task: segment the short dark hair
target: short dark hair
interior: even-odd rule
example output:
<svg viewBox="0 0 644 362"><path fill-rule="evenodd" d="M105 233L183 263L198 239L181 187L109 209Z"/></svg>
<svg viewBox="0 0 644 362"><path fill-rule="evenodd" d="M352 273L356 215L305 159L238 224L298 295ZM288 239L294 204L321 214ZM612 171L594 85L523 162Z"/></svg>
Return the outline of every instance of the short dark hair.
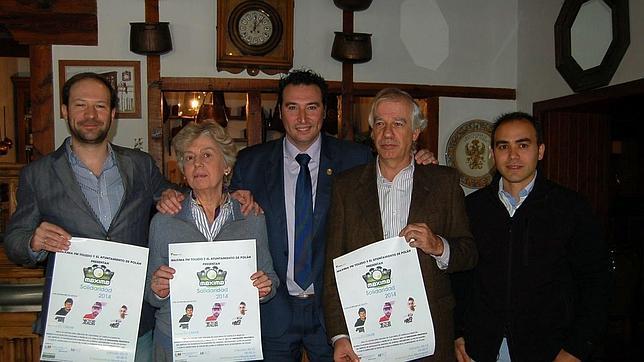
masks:
<svg viewBox="0 0 644 362"><path fill-rule="evenodd" d="M72 304L73 304L73 299L71 298L67 298L64 303L65 304L69 303Z"/></svg>
<svg viewBox="0 0 644 362"><path fill-rule="evenodd" d="M116 90L108 80L104 77L96 73L92 72L83 72L75 75L68 79L64 84L62 88L62 102L65 106L69 106L69 101L70 91L73 85L83 80L92 79L100 82L105 85L108 89L110 96L110 109L117 109L118 105L118 94Z"/></svg>
<svg viewBox="0 0 644 362"><path fill-rule="evenodd" d="M323 107L326 109L327 100L328 86L325 80L322 76L310 69L297 69L291 71L280 79L279 84L279 89L277 101L277 106L281 107L283 99L283 93L285 88L289 85L315 85L320 89Z"/></svg>
<svg viewBox="0 0 644 362"><path fill-rule="evenodd" d="M527 113L523 112L509 112L511 113L506 113L497 118L493 126L491 137L491 145L494 149L495 139L495 134L498 127L505 123L513 121L522 120L528 121L534 128L536 132L537 140L537 144L539 145L543 144L543 134L542 125L540 121L531 115Z"/></svg>
<svg viewBox="0 0 644 362"><path fill-rule="evenodd" d="M122 305L121 307L122 309L126 309L127 310L128 309L126 305Z"/></svg>
<svg viewBox="0 0 644 362"><path fill-rule="evenodd" d="M193 305L192 304L188 304L185 309L187 310L188 309L193 309L194 311Z"/></svg>
<svg viewBox="0 0 644 362"><path fill-rule="evenodd" d="M358 314L359 313L363 312L366 313L366 309L363 307L359 308Z"/></svg>

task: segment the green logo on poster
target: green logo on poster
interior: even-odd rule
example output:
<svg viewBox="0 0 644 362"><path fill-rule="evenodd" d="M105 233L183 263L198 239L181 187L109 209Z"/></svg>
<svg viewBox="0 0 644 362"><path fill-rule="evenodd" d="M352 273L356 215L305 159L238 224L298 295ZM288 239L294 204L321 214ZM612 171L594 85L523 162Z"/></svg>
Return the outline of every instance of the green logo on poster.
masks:
<svg viewBox="0 0 644 362"><path fill-rule="evenodd" d="M90 267L83 268L84 278L84 282L97 285L106 286L110 285L112 279L115 273L110 270L104 265L99 265L95 264Z"/></svg>
<svg viewBox="0 0 644 362"><path fill-rule="evenodd" d="M215 266L213 267L207 267L196 274L199 280L199 286L217 287L225 285L225 279L228 272Z"/></svg>
<svg viewBox="0 0 644 362"><path fill-rule="evenodd" d="M368 272L362 276L366 283L367 288L375 288L391 284L391 270L379 266L375 268L370 268Z"/></svg>

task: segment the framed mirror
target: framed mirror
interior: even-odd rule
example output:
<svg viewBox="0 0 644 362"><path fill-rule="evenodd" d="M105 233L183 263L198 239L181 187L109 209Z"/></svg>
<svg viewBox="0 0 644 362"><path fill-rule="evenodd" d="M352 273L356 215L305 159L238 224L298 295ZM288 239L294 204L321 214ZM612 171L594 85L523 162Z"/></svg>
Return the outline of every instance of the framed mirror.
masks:
<svg viewBox="0 0 644 362"><path fill-rule="evenodd" d="M609 84L630 43L630 32L628 0L565 0L555 24L555 52L556 68L574 91L578 92L603 86Z"/></svg>

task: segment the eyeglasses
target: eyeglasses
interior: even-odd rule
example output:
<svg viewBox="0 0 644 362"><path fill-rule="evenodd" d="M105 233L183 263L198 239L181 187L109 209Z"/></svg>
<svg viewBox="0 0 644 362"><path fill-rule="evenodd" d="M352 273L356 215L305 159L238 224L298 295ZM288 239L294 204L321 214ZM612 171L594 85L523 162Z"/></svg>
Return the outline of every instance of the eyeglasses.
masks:
<svg viewBox="0 0 644 362"><path fill-rule="evenodd" d="M202 163L204 164L208 163L214 159L215 155L214 151L205 151L200 154L201 155L196 155L191 153L187 153L183 155L182 160L185 165L194 165L197 160Z"/></svg>

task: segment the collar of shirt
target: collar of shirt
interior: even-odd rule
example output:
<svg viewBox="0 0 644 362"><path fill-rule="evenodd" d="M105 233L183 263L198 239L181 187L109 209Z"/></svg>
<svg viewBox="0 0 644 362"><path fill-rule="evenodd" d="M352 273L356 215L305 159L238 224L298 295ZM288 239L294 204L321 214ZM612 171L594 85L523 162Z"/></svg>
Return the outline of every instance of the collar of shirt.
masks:
<svg viewBox="0 0 644 362"><path fill-rule="evenodd" d="M221 195L227 199L220 205L218 214L215 217L212 224L209 223L205 212L197 201L196 197L191 190L189 197L191 201L191 207L193 219L200 232L210 241L214 241L221 229L233 212L232 202L230 196L226 194Z"/></svg>
<svg viewBox="0 0 644 362"><path fill-rule="evenodd" d="M502 176L499 180L498 192L498 196L500 200L503 204L509 213L511 217L513 216L516 211L522 204L532 190L534 186L536 179L536 171L535 175L528 185L519 192L519 200L517 200L509 193L503 189L503 180Z"/></svg>
<svg viewBox="0 0 644 362"><path fill-rule="evenodd" d="M72 167L81 167L85 169L89 170L86 165L84 165L82 161L76 156L71 147L72 141L70 136L65 139L65 146L68 159ZM110 143L107 143L108 151L108 156L105 161L102 170L103 172L115 166L116 162L114 153ZM97 177L99 175L94 175Z"/></svg>
<svg viewBox="0 0 644 362"><path fill-rule="evenodd" d="M382 185L400 185L401 181L405 179L413 178L413 174L415 169L414 157L412 155L411 159L410 164L401 170L394 178L391 182L389 181L382 175L379 164L379 155L376 161L377 174L377 178L378 188Z"/></svg>
<svg viewBox="0 0 644 362"><path fill-rule="evenodd" d="M299 165L295 159L296 156L301 153L307 153L311 158L311 162L319 163L321 144L321 135L318 135L317 139L310 145L308 149L304 151L300 151L286 136L284 139L284 157L292 162L295 162L299 169Z"/></svg>
<svg viewBox="0 0 644 362"><path fill-rule="evenodd" d="M397 236L400 232L407 224L413 186L413 176L415 168L413 156L410 164L401 170L390 183L382 174L378 162L377 165L377 187L383 233L385 239L392 237Z"/></svg>

